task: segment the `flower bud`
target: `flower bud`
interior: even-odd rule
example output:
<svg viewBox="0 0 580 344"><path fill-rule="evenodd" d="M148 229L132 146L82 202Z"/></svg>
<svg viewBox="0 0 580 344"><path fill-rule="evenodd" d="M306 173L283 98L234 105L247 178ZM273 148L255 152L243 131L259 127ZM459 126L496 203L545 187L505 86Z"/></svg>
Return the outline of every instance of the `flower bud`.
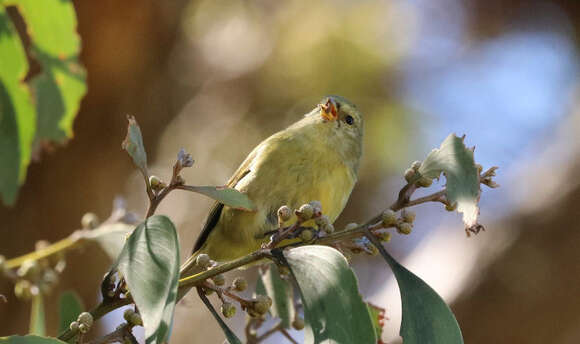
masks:
<svg viewBox="0 0 580 344"><path fill-rule="evenodd" d="M31 280L35 280L38 278L41 271L41 267L40 266L36 260L28 259L21 264L21 265L17 271L17 276L25 278Z"/></svg>
<svg viewBox="0 0 580 344"><path fill-rule="evenodd" d="M306 221L311 219L313 215L314 211L314 208L309 204L304 204L297 210L296 214L301 221Z"/></svg>
<svg viewBox="0 0 580 344"><path fill-rule="evenodd" d="M400 223L397 227L397 231L398 233L407 235L411 233L412 229L412 225L410 223L404 222L402 223Z"/></svg>
<svg viewBox="0 0 580 344"><path fill-rule="evenodd" d="M414 161L411 165L411 169L415 171L418 171L421 166L422 162L420 161Z"/></svg>
<svg viewBox="0 0 580 344"><path fill-rule="evenodd" d="M259 314L262 315L268 312L272 304L272 299L269 297L265 295L258 295L253 302L253 310Z"/></svg>
<svg viewBox="0 0 580 344"><path fill-rule="evenodd" d="M350 223L348 224L347 224L344 230L345 231L347 231L352 230L358 227L359 225L356 223Z"/></svg>
<svg viewBox="0 0 580 344"><path fill-rule="evenodd" d="M124 311L123 316L126 321L130 323L130 321L133 315L134 314L136 313L133 309L129 308Z"/></svg>
<svg viewBox="0 0 580 344"><path fill-rule="evenodd" d="M233 288L237 291L243 291L247 288L248 284L246 280L244 278L238 277L236 278L235 278L232 284Z"/></svg>
<svg viewBox="0 0 580 344"><path fill-rule="evenodd" d="M149 177L149 181L150 187L154 190L158 190L160 185L162 182L159 177L155 176L156 175L152 175Z"/></svg>
<svg viewBox="0 0 580 344"><path fill-rule="evenodd" d="M70 323L69 328L71 331L75 331L75 332L79 330L79 323L76 321L74 321Z"/></svg>
<svg viewBox="0 0 580 344"><path fill-rule="evenodd" d="M289 221L292 215L292 211L291 208L286 205L284 205L280 207L277 212L279 222L284 222Z"/></svg>
<svg viewBox="0 0 580 344"><path fill-rule="evenodd" d="M449 211L455 211L457 208L457 202L452 203L454 204L446 205L445 208L448 212Z"/></svg>
<svg viewBox="0 0 580 344"><path fill-rule="evenodd" d="M415 175L416 171L415 171L411 168L410 168L406 170L404 174L404 177L407 182L411 182L411 181Z"/></svg>
<svg viewBox="0 0 580 344"><path fill-rule="evenodd" d="M308 203L313 207L314 211L314 216L320 216L322 213L322 205L320 201L314 200L316 201L312 201Z"/></svg>
<svg viewBox="0 0 580 344"><path fill-rule="evenodd" d="M211 278L216 285L219 286L223 286L225 283L225 278L223 274L219 274Z"/></svg>
<svg viewBox="0 0 580 344"><path fill-rule="evenodd" d="M80 324L85 324L86 326L90 328L93 324L93 316L88 312L83 312L78 316L77 321Z"/></svg>
<svg viewBox="0 0 580 344"><path fill-rule="evenodd" d="M292 323L292 327L297 330L301 330L304 329L305 325L305 321L301 317L297 316L296 317Z"/></svg>
<svg viewBox="0 0 580 344"><path fill-rule="evenodd" d="M221 306L221 311L224 317L229 318L233 317L236 313L236 307L232 304L228 302L224 302Z"/></svg>
<svg viewBox="0 0 580 344"><path fill-rule="evenodd" d="M83 229L93 229L99 226L99 220L97 216L93 213L88 213L84 214L81 220L81 225Z"/></svg>
<svg viewBox="0 0 580 344"><path fill-rule="evenodd" d="M311 241L313 237L313 233L312 231L308 229L305 229L301 231L300 236L301 240L305 242Z"/></svg>
<svg viewBox="0 0 580 344"><path fill-rule="evenodd" d="M328 234L329 234L333 233L335 229L333 225L334 224L329 223L327 224L323 227L323 231Z"/></svg>
<svg viewBox="0 0 580 344"><path fill-rule="evenodd" d="M209 255L202 253L198 255L196 259L196 265L199 267L204 269L210 267L211 265L211 260L209 256Z"/></svg>
<svg viewBox="0 0 580 344"><path fill-rule="evenodd" d="M397 222L396 214L393 210L389 209L386 209L382 214L382 224L384 227L388 227L396 224Z"/></svg>
<svg viewBox="0 0 580 344"><path fill-rule="evenodd" d="M325 215L321 215L315 219L315 224L321 229L325 226L330 223L330 222L329 218Z"/></svg>
<svg viewBox="0 0 580 344"><path fill-rule="evenodd" d="M389 242L391 239L391 233L387 232L380 232L375 234L380 241L385 242Z"/></svg>
<svg viewBox="0 0 580 344"><path fill-rule="evenodd" d="M85 334L89 331L89 327L85 324L80 323L78 327L79 332L83 334Z"/></svg>
<svg viewBox="0 0 580 344"><path fill-rule="evenodd" d="M143 322L142 318L140 314L136 312L133 312L127 321L130 324L136 326L143 326Z"/></svg>
<svg viewBox="0 0 580 344"><path fill-rule="evenodd" d="M410 210L404 209L401 213L401 217L403 221L411 224L413 223L416 217L416 213Z"/></svg>
<svg viewBox="0 0 580 344"><path fill-rule="evenodd" d="M424 176L423 176L417 181L417 185L421 187L428 187L432 185L433 181L431 178L428 178Z"/></svg>

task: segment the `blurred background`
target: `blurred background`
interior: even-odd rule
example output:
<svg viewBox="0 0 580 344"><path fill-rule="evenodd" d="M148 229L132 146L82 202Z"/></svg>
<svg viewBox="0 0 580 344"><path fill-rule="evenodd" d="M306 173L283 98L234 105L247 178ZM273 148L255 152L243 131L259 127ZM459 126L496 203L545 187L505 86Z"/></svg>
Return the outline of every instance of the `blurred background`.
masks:
<svg viewBox="0 0 580 344"><path fill-rule="evenodd" d="M467 343L580 343L580 206L580 143L579 60L580 2L572 0L534 1L506 0L276 1L121 1L104 0L97 2L75 0L89 89L74 125L75 137L64 147L41 153L29 169L27 180L13 209L0 206L2 234L0 253L9 258L33 250L36 240L58 241L79 227L82 214L91 211L106 219L116 196L123 196L138 214L145 213L146 197L142 181L120 146L126 131L126 114L133 114L141 125L153 173L167 179L178 150L182 147L192 154L197 163L183 174L189 184L222 185L256 143L300 118L326 94L339 94L355 102L366 116L364 156L358 183L337 226L368 219L392 203L404 181L402 173L414 160L421 160L450 133L465 134L468 146L476 146L475 159L486 168L499 165L498 189L483 189L480 218L487 231L466 239L459 214L445 212L439 204L417 207L417 222L411 236L395 236L386 248L408 268L420 276L444 297L456 315ZM384 260L363 255L352 260L364 297L387 310L385 341L397 344L400 309L398 290ZM110 262L97 247L71 253L60 284L47 301L47 314L56 314L57 294L66 289L77 289L88 308L97 303L98 285ZM173 192L159 209L178 225L183 256L189 252L212 201L195 194ZM178 305L172 339L173 343L222 343L222 332L195 296ZM14 298L10 284L1 279L0 290L9 300L0 304L0 336L27 332L29 307ZM103 331L118 324L114 314L101 322ZM56 335L57 317L48 316L49 334ZM230 324L243 327L242 311Z"/></svg>

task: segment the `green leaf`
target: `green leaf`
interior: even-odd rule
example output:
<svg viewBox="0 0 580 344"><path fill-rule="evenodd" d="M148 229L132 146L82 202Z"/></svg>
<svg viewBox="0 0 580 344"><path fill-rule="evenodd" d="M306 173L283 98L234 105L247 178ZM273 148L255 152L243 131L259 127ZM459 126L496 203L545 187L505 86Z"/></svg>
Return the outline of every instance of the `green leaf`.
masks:
<svg viewBox="0 0 580 344"><path fill-rule="evenodd" d="M283 255L276 250L272 250L275 256L290 267L291 271L298 283L304 307L305 318L308 329L305 334L305 343L354 343L361 344L377 342L373 325L369 312L359 293L357 280L344 257L338 250L325 246L311 245L288 250Z"/></svg>
<svg viewBox="0 0 580 344"><path fill-rule="evenodd" d="M382 336L384 323L384 319L385 309L379 307L367 302L366 304L373 323L374 328L376 337L379 340Z"/></svg>
<svg viewBox="0 0 580 344"><path fill-rule="evenodd" d="M81 47L80 38L76 31L77 25L74 7L71 1L51 1L19 0L17 6L26 23L28 35L31 39L33 56L40 62L42 69L41 73L33 78L31 82L36 99L37 123L36 143L48 140L62 143L72 136L72 125L79 108L81 100L86 92L85 71L78 59Z"/></svg>
<svg viewBox="0 0 580 344"><path fill-rule="evenodd" d="M135 229L126 242L120 255L109 273L109 277L118 269L126 281L129 290L142 316L145 329L146 343L163 343L168 341L172 322L177 293L179 272L179 244L176 229L168 217L155 215L149 218Z"/></svg>
<svg viewBox="0 0 580 344"><path fill-rule="evenodd" d="M451 134L443 141L439 149L434 149L422 163L418 171L422 176L433 179L438 178L443 172L446 178L447 198L451 204L457 203L457 211L463 214L463 221L468 228L476 225L479 212L478 204L480 195L479 175L474 160L473 150L467 148L464 143L464 139Z"/></svg>
<svg viewBox="0 0 580 344"><path fill-rule="evenodd" d="M117 258L121 252L125 244L127 236L136 226L123 223L113 223L111 224L105 224L85 234L85 238L97 242L105 253L113 260Z"/></svg>
<svg viewBox="0 0 580 344"><path fill-rule="evenodd" d="M453 314L447 305L433 289L418 277L401 265L380 245L377 247L386 261L390 266L395 276L398 283L402 301L402 320L400 334L405 344L462 344L463 340L460 328Z"/></svg>
<svg viewBox="0 0 580 344"><path fill-rule="evenodd" d="M264 272L260 274L260 283L263 287L264 295L268 295L272 300L272 305L270 309L271 316L280 318L284 327L289 328L294 317L294 306L291 286L285 281L281 279L277 266L274 264L270 264L268 269Z"/></svg>
<svg viewBox="0 0 580 344"><path fill-rule="evenodd" d="M15 28L7 14L4 7L0 6L0 135L0 196L5 204L11 205L15 203L19 185L24 181L27 167L30 161L31 153L31 147L35 134L35 126L36 116L27 87L22 81L29 67L27 61L25 52Z"/></svg>
<svg viewBox="0 0 580 344"><path fill-rule="evenodd" d="M23 336L13 335L15 336L0 337L0 344L66 344L65 342L61 341L56 338L36 336L37 335L29 335Z"/></svg>
<svg viewBox="0 0 580 344"><path fill-rule="evenodd" d="M148 177L147 166L147 157L144 145L140 128L133 116L128 116L128 129L126 137L122 144L122 148L126 150L133 160L134 163L140 170L145 177Z"/></svg>
<svg viewBox="0 0 580 344"><path fill-rule="evenodd" d="M41 294L37 294L32 298L31 311L30 323L29 330L30 334L44 336L46 332L45 317L45 312L44 307L43 298Z"/></svg>
<svg viewBox="0 0 580 344"><path fill-rule="evenodd" d="M70 290L64 292L60 295L59 304L59 333L61 333L68 329L70 325L73 321L76 321L79 315L84 309L82 301L76 292Z"/></svg>
<svg viewBox="0 0 580 344"><path fill-rule="evenodd" d="M222 329L226 337L227 342L230 344L240 344L242 343L238 337L234 333L227 325L220 316L215 309L207 297L200 288L198 289L198 293L203 302L210 311Z"/></svg>
<svg viewBox="0 0 580 344"><path fill-rule="evenodd" d="M235 189L226 187L206 186L186 186L182 189L184 189L202 194L228 206L237 209L248 211L255 211L256 208L252 201L244 194Z"/></svg>
<svg viewBox="0 0 580 344"><path fill-rule="evenodd" d="M80 40L76 30L76 16L72 2L66 0L52 1L19 0L2 3L16 5L24 21L30 41L30 54L41 64L41 72L25 84L23 80L29 68L26 54L19 37L4 7L0 7L0 86L0 196L3 202L9 205L14 204L19 187L24 181L34 145L37 149L45 141L54 141L62 143L72 136L72 125L82 98L86 92L85 72L78 59L80 48Z"/></svg>

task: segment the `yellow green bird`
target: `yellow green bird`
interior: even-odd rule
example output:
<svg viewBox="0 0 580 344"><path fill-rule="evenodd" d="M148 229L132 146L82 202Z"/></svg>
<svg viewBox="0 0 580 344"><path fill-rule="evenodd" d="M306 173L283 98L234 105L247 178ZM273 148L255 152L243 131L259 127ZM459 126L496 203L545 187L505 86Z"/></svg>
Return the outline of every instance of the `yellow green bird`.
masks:
<svg viewBox="0 0 580 344"><path fill-rule="evenodd" d="M254 148L229 180L226 185L247 195L257 209L253 212L235 209L219 203L214 204L201 233L194 247L191 260L201 253L207 253L213 260L224 261L235 259L255 251L268 239L264 234L278 227L277 210L284 204L295 210L303 204L316 200L321 201L323 213L333 222L343 210L356 182L362 152L363 120L361 113L354 104L339 96L326 96L318 106L300 120L287 128L269 137ZM295 216L284 224L296 221Z"/></svg>

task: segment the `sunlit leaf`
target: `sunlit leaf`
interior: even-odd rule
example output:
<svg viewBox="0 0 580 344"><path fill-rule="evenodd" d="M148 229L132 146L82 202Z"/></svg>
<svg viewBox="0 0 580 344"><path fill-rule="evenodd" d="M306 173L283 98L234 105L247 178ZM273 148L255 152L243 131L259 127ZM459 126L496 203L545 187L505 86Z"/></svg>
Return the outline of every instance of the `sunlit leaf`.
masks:
<svg viewBox="0 0 580 344"><path fill-rule="evenodd" d="M128 128L126 137L122 144L122 148L126 150L133 160L135 164L140 170L144 176L148 176L147 169L147 157L140 128L133 116L128 116Z"/></svg>
<svg viewBox="0 0 580 344"><path fill-rule="evenodd" d="M355 343L366 344L376 343L375 330L368 310L359 293L356 277L348 265L346 260L338 250L325 246L312 245L295 248L287 251L282 256L276 250L272 251L277 257L287 263L298 283L304 307L305 318L307 325L305 336L305 343Z"/></svg>
<svg viewBox="0 0 580 344"><path fill-rule="evenodd" d="M19 186L24 180L31 155L31 146L35 135L36 125L36 116L29 92L26 85L22 82L28 69L26 55L14 26L7 14L4 7L0 6L0 147L0 196L5 204L14 204Z"/></svg>
<svg viewBox="0 0 580 344"><path fill-rule="evenodd" d="M36 294L32 299L30 320L29 333L34 335L43 336L46 334L45 314L43 298L42 294Z"/></svg>
<svg viewBox="0 0 580 344"><path fill-rule="evenodd" d="M443 173L446 178L447 199L453 204L457 203L457 211L463 214L463 220L467 228L476 225L479 212L478 204L480 195L480 191L478 171L474 161L473 151L465 146L463 139L458 137L451 133L443 142L439 148L432 151L422 163L418 171L423 176L429 178L437 178Z"/></svg>
<svg viewBox="0 0 580 344"><path fill-rule="evenodd" d="M146 343L163 343L168 341L172 322L177 293L179 270L179 244L176 230L169 218L162 216L152 216L136 228L127 240L120 255L111 270L110 274L118 269L126 281L129 290L139 310L144 322Z"/></svg>
<svg viewBox="0 0 580 344"><path fill-rule="evenodd" d="M284 327L289 329L294 316L294 306L291 286L285 281L281 279L277 266L275 264L271 264L267 270L260 275L261 284L264 290L264 295L268 295L272 300L272 305L270 309L271 316L280 318Z"/></svg>
<svg viewBox="0 0 580 344"><path fill-rule="evenodd" d="M188 186L183 188L185 189L202 194L211 198L217 201L233 208L249 211L254 211L256 208L252 201L244 194L235 189L226 187L206 186Z"/></svg>
<svg viewBox="0 0 580 344"><path fill-rule="evenodd" d="M64 292L60 295L59 304L59 333L61 333L68 329L71 323L77 320L78 316L83 310L84 308L82 304L82 301L76 292L68 290Z"/></svg>
<svg viewBox="0 0 580 344"><path fill-rule="evenodd" d="M463 340L459 326L453 314L447 305L433 289L418 277L401 265L380 245L378 248L384 258L390 266L395 276L398 283L402 302L402 320L400 334L405 344L462 344Z"/></svg>
<svg viewBox="0 0 580 344"><path fill-rule="evenodd" d="M36 336L37 335L29 335L23 336L13 335L15 336L4 337L0 337L0 344L66 344L65 342L61 341L56 338Z"/></svg>
<svg viewBox="0 0 580 344"><path fill-rule="evenodd" d="M198 290L198 294L215 319L218 323L224 333L226 337L226 342L230 344L240 344L242 343L238 337L234 333L223 320L217 312L211 303L203 292L203 291Z"/></svg>

